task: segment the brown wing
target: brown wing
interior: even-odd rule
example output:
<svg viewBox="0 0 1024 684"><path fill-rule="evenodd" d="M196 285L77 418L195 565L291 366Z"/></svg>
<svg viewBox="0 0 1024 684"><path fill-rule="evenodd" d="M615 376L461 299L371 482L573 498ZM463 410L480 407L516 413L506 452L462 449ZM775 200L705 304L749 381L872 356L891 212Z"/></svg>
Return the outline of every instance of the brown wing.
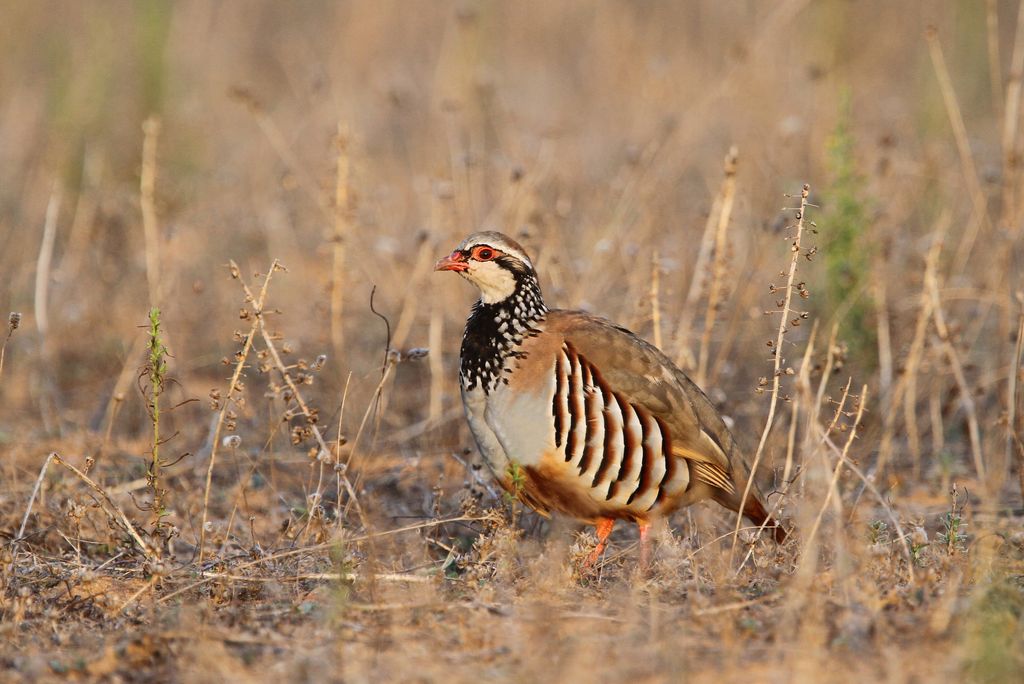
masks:
<svg viewBox="0 0 1024 684"><path fill-rule="evenodd" d="M739 460L734 439L718 413L704 393L659 350L624 328L618 327L603 319L582 312L552 311L548 315L548 330L561 333L567 342L599 370L615 392L623 394L629 402L640 406L666 423L672 432L673 446L682 456L733 472Z"/></svg>
<svg viewBox="0 0 1024 684"><path fill-rule="evenodd" d="M659 350L631 332L604 319L581 312L553 310L547 316L547 331L560 333L568 343L600 371L605 381L628 402L645 410L666 425L671 435L672 454L687 460L692 479L710 486L714 500L733 510L738 510L749 471L730 431L704 392ZM759 524L766 520L773 524L763 506L763 500L755 486L744 508L744 514ZM777 539L785 535L780 526L775 533Z"/></svg>

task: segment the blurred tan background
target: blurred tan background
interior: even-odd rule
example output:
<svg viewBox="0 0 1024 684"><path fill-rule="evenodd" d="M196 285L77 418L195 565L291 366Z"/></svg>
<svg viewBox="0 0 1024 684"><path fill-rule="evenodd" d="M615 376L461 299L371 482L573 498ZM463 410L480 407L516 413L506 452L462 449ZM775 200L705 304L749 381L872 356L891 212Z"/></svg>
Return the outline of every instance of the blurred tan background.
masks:
<svg viewBox="0 0 1024 684"><path fill-rule="evenodd" d="M1011 681L1021 673L1024 481L1022 344L1024 284L1021 115L1024 13L1014 0L923 2L880 0L521 1L21 1L0 2L0 315L24 314L16 331L0 325L0 672L30 682L72 677L129 681L765 681ZM647 578L635 574L634 530L617 530L596 578L578 570L595 541L562 522L547 523L494 493L464 424L457 386L459 337L475 291L431 265L470 232L495 227L520 240L534 257L549 305L592 309L657 343L699 381L751 453L766 423L774 337L801 186L811 191L775 419L764 453L761 485L796 532L784 547L733 530L736 519L709 505L675 514ZM228 263L255 289L275 258L287 268L269 283L267 324L331 447L323 460L262 339L256 340L237 400L222 416L224 442L206 480L218 414L253 309ZM149 478L155 436L144 395L148 311L158 305L170 358L160 426L162 477ZM378 310L403 360L381 374L388 340ZM331 463L348 463L360 515ZM129 518L155 551L126 533ZM735 177L723 172L734 149ZM89 470L92 486L69 467Z"/></svg>
<svg viewBox="0 0 1024 684"><path fill-rule="evenodd" d="M460 431L455 379L459 334L473 296L468 285L430 271L430 263L471 230L496 227L520 238L536 256L548 300L557 305L590 308L661 342L673 358L694 358L705 322L706 284L685 340L677 338L690 285L708 280L693 269L730 146L738 149L737 189L728 234L728 285L710 333L704 386L752 445L763 421L766 400L752 390L771 369L765 348L777 320L763 315L787 258L785 196L810 183L820 257L801 265L811 319L792 335L787 365L796 366L812 320L820 320L822 338L837 320L847 359L842 375L870 385L878 402L867 421L876 432L913 341L926 251L939 224L948 226L940 270L948 320L974 396L985 448L1005 471L1005 392L1022 283L1015 147L1003 150L1016 21L1012 2L833 2L423 2L208 2L6 3L0 13L0 309L26 314L7 348L0 438L9 448L105 428L117 377L132 368L149 305L161 306L180 398L202 397L226 378L242 294L224 266L234 258L250 276L278 258L289 270L270 287L275 325L299 357L330 356L313 395L324 416L336 416L341 389L351 371L355 421L378 381L385 326L368 310L371 287L400 348L430 347L429 360L397 367L381 434L431 418ZM972 469L957 379L930 327L924 361L929 377L919 383L920 445L896 444L891 459L922 477L939 463L969 475ZM925 34L933 24L965 128L973 169L961 157ZM146 241L140 192L146 119L160 119L152 138L156 240ZM207 437L206 407L194 403L173 416L185 450L197 451ZM145 431L145 417L132 387L112 431L123 438ZM653 267L658 269L659 331L654 330L650 295ZM348 169L345 206L338 210L338 164ZM267 418L251 404L248 419L256 426ZM52 250L43 237L50 205ZM445 450L450 434L422 448ZM875 458L877 439L858 456Z"/></svg>

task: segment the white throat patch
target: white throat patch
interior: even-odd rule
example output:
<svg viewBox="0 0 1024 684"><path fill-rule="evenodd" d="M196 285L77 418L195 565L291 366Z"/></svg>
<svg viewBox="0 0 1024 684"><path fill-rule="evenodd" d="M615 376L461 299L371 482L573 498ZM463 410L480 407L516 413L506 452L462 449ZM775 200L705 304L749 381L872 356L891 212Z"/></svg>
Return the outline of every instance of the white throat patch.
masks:
<svg viewBox="0 0 1024 684"><path fill-rule="evenodd" d="M477 286L481 293L481 300L486 304L493 304L505 300L515 292L516 286L516 281L513 273L494 262L470 262L469 269L459 273Z"/></svg>

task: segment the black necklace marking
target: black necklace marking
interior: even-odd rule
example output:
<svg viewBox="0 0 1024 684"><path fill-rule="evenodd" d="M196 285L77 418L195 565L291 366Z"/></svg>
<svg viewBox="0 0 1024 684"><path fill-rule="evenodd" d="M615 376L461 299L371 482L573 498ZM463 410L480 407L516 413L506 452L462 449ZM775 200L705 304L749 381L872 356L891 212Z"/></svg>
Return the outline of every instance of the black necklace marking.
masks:
<svg viewBox="0 0 1024 684"><path fill-rule="evenodd" d="M513 271L517 286L512 295L501 301L489 304L479 301L474 305L466 326L461 347L461 360L460 379L465 390L470 391L478 386L488 393L497 387L499 382L508 383L506 362L511 358L524 359L527 353L516 350L525 337L540 334L535 324L542 320L547 311L542 298L539 285L534 274Z"/></svg>

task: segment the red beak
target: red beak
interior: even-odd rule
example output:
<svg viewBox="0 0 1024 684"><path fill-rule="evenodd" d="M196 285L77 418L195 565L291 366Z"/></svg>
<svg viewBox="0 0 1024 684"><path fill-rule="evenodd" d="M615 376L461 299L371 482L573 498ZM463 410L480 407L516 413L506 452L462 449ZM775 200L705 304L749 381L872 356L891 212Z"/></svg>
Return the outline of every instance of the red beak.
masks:
<svg viewBox="0 0 1024 684"><path fill-rule="evenodd" d="M467 261L467 257L459 250L455 250L451 254L440 259L435 265L435 271L454 271L459 272L468 270L469 266Z"/></svg>

